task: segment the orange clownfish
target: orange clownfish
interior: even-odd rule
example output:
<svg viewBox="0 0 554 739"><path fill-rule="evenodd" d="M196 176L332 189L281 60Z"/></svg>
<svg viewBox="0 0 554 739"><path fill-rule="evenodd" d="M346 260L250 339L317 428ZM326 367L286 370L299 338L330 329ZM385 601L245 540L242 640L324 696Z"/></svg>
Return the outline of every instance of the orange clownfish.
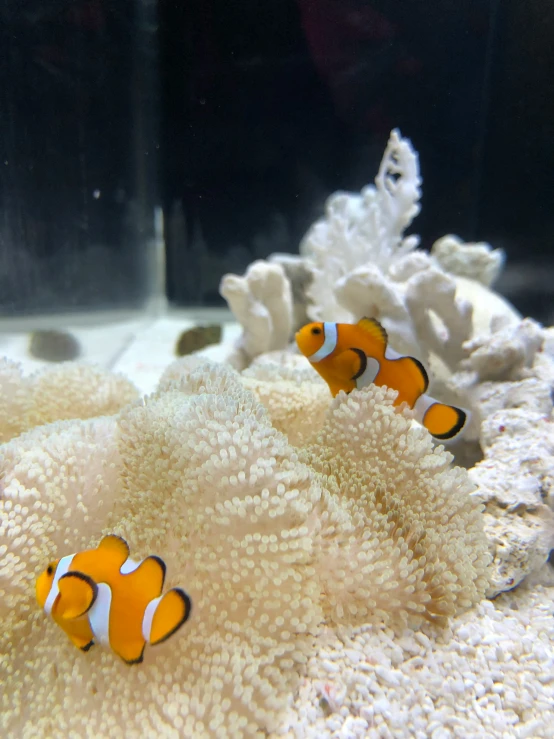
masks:
<svg viewBox="0 0 554 739"><path fill-rule="evenodd" d="M183 590L174 587L162 595L166 566L159 557L151 556L139 563L129 559L129 548L124 539L113 534L104 537L96 549L92 549L66 556L48 565L47 569L36 579L36 597L40 606L63 630L77 647L87 652L95 642L108 646L128 664L141 663L146 643L153 645L161 643L178 630L188 620L191 610L191 600Z"/></svg>
<svg viewBox="0 0 554 739"><path fill-rule="evenodd" d="M468 413L462 409L441 403L426 394L429 380L426 371L420 361L412 357L400 355L387 346L388 338L386 331L375 318L362 318L356 325L330 322L307 324L296 333L296 341L300 351L328 384L334 397L342 390L348 393L355 389L360 389L372 383L387 386L398 391L395 406L405 402L416 412L416 418L438 440L450 440L460 433L468 418Z"/></svg>

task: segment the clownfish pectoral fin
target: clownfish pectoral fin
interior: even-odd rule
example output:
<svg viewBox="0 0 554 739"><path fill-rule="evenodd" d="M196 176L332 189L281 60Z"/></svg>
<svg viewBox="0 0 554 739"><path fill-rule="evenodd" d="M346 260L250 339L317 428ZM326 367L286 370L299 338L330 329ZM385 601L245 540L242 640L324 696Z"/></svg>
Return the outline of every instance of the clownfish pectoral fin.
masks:
<svg viewBox="0 0 554 739"><path fill-rule="evenodd" d="M78 618L78 619L67 621L58 620L58 623L76 648L86 652L96 643L88 618Z"/></svg>
<svg viewBox="0 0 554 739"><path fill-rule="evenodd" d="M56 604L56 616L63 619L68 620L74 619L84 615L91 608L95 601L98 593L98 589L96 583L86 574L76 571L69 571L58 580L59 598Z"/></svg>
<svg viewBox="0 0 554 739"><path fill-rule="evenodd" d="M362 350L358 349L350 348L336 355L333 360L333 366L332 370L334 379L340 382L351 381L355 380L365 370L366 364L366 355Z"/></svg>
<svg viewBox="0 0 554 739"><path fill-rule="evenodd" d="M151 597L155 597L159 596L163 588L165 578L166 568L164 561L159 557L154 555L145 558L135 570L127 576L133 577L135 582L140 589Z"/></svg>
<svg viewBox="0 0 554 739"><path fill-rule="evenodd" d="M388 340L388 336L387 332L377 319L373 318L364 317L359 320L357 325L364 331L370 335L374 341L376 341L382 348L384 353Z"/></svg>
<svg viewBox="0 0 554 739"><path fill-rule="evenodd" d="M127 542L121 537L115 534L111 534L103 537L98 546L96 551L109 555L115 559L118 566L119 567L128 559L130 552Z"/></svg>
<svg viewBox="0 0 554 739"><path fill-rule="evenodd" d="M334 398L341 390L348 393L356 388L356 378L365 366L365 354L360 350L349 349L338 354L333 360L332 368L324 377Z"/></svg>
<svg viewBox="0 0 554 739"><path fill-rule="evenodd" d="M465 427L469 417L469 413L463 409L436 401L429 396L423 395L418 401L414 407L421 423L429 432L434 437L439 440L445 441L450 440L457 436Z"/></svg>
<svg viewBox="0 0 554 739"><path fill-rule="evenodd" d="M189 618L192 606L190 598L181 588L173 588L161 597L150 602L145 611L142 628L144 638L153 646L166 640L178 630Z"/></svg>

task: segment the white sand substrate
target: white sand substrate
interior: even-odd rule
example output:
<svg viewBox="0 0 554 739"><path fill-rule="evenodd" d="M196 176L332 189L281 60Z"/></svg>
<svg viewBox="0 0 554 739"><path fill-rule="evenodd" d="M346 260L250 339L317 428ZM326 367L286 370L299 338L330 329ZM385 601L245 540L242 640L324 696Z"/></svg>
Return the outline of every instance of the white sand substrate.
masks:
<svg viewBox="0 0 554 739"><path fill-rule="evenodd" d="M492 601L485 600L476 608L450 621L449 627L438 631L429 626L417 632L407 631L398 636L385 627L367 626L354 631L328 632L319 639L317 648L307 667L307 674L294 700L287 736L296 739L358 739L450 739L456 737L467 739L554 738L554 588L539 586L529 589L523 586Z"/></svg>
<svg viewBox="0 0 554 739"><path fill-rule="evenodd" d="M79 341L81 352L78 361L96 365L121 373L134 382L140 391L145 394L153 392L162 373L169 364L176 359L175 346L181 332L195 326L215 323L222 325L222 343L204 348L199 354L214 361L224 361L241 332L241 326L232 320L232 315L229 310L204 308L193 310L171 310L159 316L146 313L112 312L57 316L28 317L12 320L0 318L0 355L20 363L26 375L44 367L53 366L51 362L42 361L30 356L28 351L31 331L42 329L52 329L68 331Z"/></svg>

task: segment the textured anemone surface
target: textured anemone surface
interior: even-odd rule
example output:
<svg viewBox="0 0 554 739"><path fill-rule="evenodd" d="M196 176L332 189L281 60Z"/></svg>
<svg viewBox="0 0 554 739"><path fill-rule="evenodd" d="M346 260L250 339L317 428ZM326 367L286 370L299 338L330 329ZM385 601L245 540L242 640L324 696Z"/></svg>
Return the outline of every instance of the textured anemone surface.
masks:
<svg viewBox="0 0 554 739"><path fill-rule="evenodd" d="M373 386L368 392L341 394L334 399L328 419L316 442L306 447L299 457L324 477L323 485L348 513L348 521L341 532L319 541L321 559L326 563L321 569L326 591L325 607L337 622L363 623L369 619L415 625L424 620L442 622L461 608L470 606L481 598L488 581L487 570L489 556L483 529L481 509L469 495L474 489L464 469L451 467L452 456L441 447L434 447L429 434L423 428L413 429L408 419L394 410L395 392Z"/></svg>
<svg viewBox="0 0 554 739"><path fill-rule="evenodd" d="M4 442L34 427L55 421L80 418L85 419L97 416L113 414L138 397L138 390L127 378L97 367L70 362L42 370L26 377L18 364L0 357L0 442Z"/></svg>
<svg viewBox="0 0 554 739"><path fill-rule="evenodd" d="M478 601L486 585L486 549L478 505L471 500L466 473L449 467L450 456L433 448L426 432L415 430L392 406L393 396L375 387L335 399L316 439L303 448L292 446L236 372L207 364L189 372L172 372L154 396L130 405L113 418L59 422L30 431L0 447L0 561L2 608L0 725L3 736L40 737L95 736L240 737L282 731L291 698L299 686L323 623L331 627L387 622L400 627L439 620ZM157 553L167 562L167 586L183 586L193 599L191 620L165 644L147 650L143 664L129 668L110 652L95 647L86 654L75 649L55 624L39 612L34 601L34 578L51 558L96 544L109 530L127 538L134 559Z"/></svg>
<svg viewBox="0 0 554 739"><path fill-rule="evenodd" d="M306 363L304 367L289 367L275 364L253 364L241 374L244 386L251 390L268 412L274 427L287 435L290 443L297 446L305 445L322 427L331 402L331 396L328 386L309 366L304 357L300 358Z"/></svg>

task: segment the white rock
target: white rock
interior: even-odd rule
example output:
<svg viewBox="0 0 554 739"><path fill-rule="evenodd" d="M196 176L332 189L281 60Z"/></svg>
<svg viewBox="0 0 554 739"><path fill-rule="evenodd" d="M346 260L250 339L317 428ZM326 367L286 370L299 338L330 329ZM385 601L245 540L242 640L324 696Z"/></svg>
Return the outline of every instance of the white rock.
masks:
<svg viewBox="0 0 554 739"><path fill-rule="evenodd" d="M227 302L230 309L244 330L234 351L228 360L237 369L242 369L250 363L252 359L265 352L287 348L291 337L293 322L293 306L291 285L283 268L278 264L258 260L250 265L243 277L229 273L223 277L220 284L220 292Z"/></svg>
<svg viewBox="0 0 554 739"><path fill-rule="evenodd" d="M431 254L438 261L445 271L458 276L466 277L479 282L488 287L495 281L502 269L505 259L505 253L500 249L492 249L489 244L483 242L477 243L465 243L455 235L446 235L434 243L431 250Z"/></svg>

